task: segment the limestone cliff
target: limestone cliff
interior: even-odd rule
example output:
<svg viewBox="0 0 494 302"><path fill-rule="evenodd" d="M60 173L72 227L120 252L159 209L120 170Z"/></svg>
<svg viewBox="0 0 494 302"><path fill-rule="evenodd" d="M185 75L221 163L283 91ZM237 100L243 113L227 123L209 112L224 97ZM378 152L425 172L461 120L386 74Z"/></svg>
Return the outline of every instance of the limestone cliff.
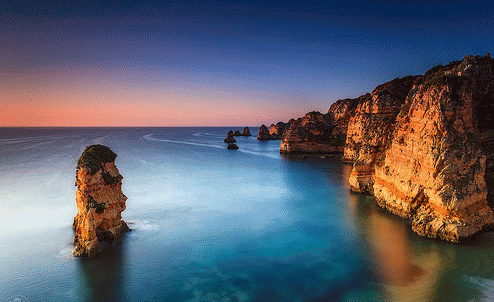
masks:
<svg viewBox="0 0 494 302"><path fill-rule="evenodd" d="M125 202L127 198L122 192L121 187L123 178L120 174L114 162L117 155L107 147L100 145L93 145L86 148L78 161L76 177L76 201L78 213L74 219L73 227L75 231L74 249L73 255L79 257L92 257L98 254L101 250L101 242L109 242L113 243L119 240L125 232L129 230L125 222L121 220L121 213L126 207Z"/></svg>
<svg viewBox="0 0 494 302"><path fill-rule="evenodd" d="M338 138L333 136L334 125L330 115L314 111L308 113L302 118L295 120L285 132L283 135L280 147L280 153L334 153L339 151L339 148L337 140Z"/></svg>
<svg viewBox="0 0 494 302"><path fill-rule="evenodd" d="M356 108L354 115L349 118L343 161L347 162L354 163L353 170L349 180L351 186L354 191L360 192L364 192L372 194L373 185L374 163L378 156L383 150L393 129L394 124L399 111L412 87L414 82L418 77L409 76L402 79L398 78L384 84L380 85L369 95L361 99Z"/></svg>
<svg viewBox="0 0 494 302"><path fill-rule="evenodd" d="M257 139L260 140L270 140L271 138L268 128L263 124L260 128L258 134Z"/></svg>
<svg viewBox="0 0 494 302"><path fill-rule="evenodd" d="M313 153L317 154L332 153L342 153L344 148L348 123L349 119L353 114L357 105L364 96L354 99L346 99L335 102L330 108L327 114L322 114L319 112L309 112L302 118L290 122L286 127L281 139L280 150L281 153Z"/></svg>
<svg viewBox="0 0 494 302"><path fill-rule="evenodd" d="M335 127L333 135L342 138L342 141L340 141L341 152L343 152L346 139L348 126L351 118L355 115L357 108L359 104L367 99L371 94L366 94L354 99L349 98L337 101L330 106L328 113L332 118Z"/></svg>
<svg viewBox="0 0 494 302"><path fill-rule="evenodd" d="M284 122L279 122L276 124L271 124L269 130L269 134L272 140L273 139L281 139L281 137L285 129L286 125Z"/></svg>
<svg viewBox="0 0 494 302"><path fill-rule="evenodd" d="M489 56L470 56L443 66L434 67L422 76L399 78L379 86L373 92L355 99L341 100L333 104L327 114L311 112L293 122L284 133L280 147L280 153L321 153L344 152L343 160L354 164L349 181L353 191L374 194L379 205L400 216L412 219L412 229L420 235L458 242L482 230L494 227L493 207L494 206L494 61Z"/></svg>
<svg viewBox="0 0 494 302"><path fill-rule="evenodd" d="M493 126L491 113L484 113L486 107L492 109L494 98L494 88L493 63L489 56L468 56L460 62L453 62L445 66L437 66L426 73L410 92L396 120L396 124L386 147L376 161L374 174L373 194L381 206L400 216L410 218L412 222L412 229L421 235L457 242L462 240L493 224L493 213L488 204L488 197L492 205L492 138Z"/></svg>

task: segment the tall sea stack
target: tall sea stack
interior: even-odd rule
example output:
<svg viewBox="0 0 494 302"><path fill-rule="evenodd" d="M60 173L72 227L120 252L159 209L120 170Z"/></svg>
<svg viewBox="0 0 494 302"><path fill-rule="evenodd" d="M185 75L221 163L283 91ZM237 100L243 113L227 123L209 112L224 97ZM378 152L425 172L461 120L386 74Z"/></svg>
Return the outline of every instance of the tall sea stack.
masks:
<svg viewBox="0 0 494 302"><path fill-rule="evenodd" d="M76 178L76 183L77 189L76 193L77 215L74 219L73 227L75 231L75 235L73 256L80 257L95 257L101 250L101 242L107 242L114 243L123 237L123 234L129 230L127 224L121 220L121 212L125 210L127 197L123 194L121 189L123 177L120 174L115 164L116 154L107 147L100 145L93 145L87 147L79 159L77 167Z"/></svg>

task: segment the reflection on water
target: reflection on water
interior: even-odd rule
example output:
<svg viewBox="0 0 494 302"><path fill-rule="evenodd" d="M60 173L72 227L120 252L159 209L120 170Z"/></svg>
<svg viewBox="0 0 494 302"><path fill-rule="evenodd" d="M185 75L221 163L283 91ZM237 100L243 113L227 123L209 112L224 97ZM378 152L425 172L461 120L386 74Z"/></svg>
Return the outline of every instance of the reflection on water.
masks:
<svg viewBox="0 0 494 302"><path fill-rule="evenodd" d="M392 216L376 206L371 197L354 194L350 194L349 201L354 212L356 224L361 234L362 240L368 249L369 262L378 278L382 282L388 298L392 301L433 301L433 287L437 280L440 268L440 258L437 250L432 250L418 255L414 253L410 236L416 236L409 231L409 225L402 219Z"/></svg>
<svg viewBox="0 0 494 302"><path fill-rule="evenodd" d="M91 259L74 259L77 265L80 285L78 294L81 301L124 301L125 297L124 292L126 260L125 259L125 237L119 244L114 246L108 245L104 247L104 253L101 253L97 258Z"/></svg>

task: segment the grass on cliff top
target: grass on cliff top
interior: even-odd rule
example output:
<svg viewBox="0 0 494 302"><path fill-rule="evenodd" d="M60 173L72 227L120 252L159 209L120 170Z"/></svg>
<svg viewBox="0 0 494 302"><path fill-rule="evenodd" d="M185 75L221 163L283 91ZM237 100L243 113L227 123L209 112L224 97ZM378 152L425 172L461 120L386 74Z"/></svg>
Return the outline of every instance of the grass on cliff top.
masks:
<svg viewBox="0 0 494 302"><path fill-rule="evenodd" d="M434 86L439 87L448 84L453 79L457 77L454 75L446 75L446 72L452 70L460 65L462 61L453 61L448 64L444 66L440 64L440 65L434 67L427 71L424 75L423 85L426 87Z"/></svg>
<svg viewBox="0 0 494 302"><path fill-rule="evenodd" d="M84 168L89 169L90 173L93 175L101 168L103 163L113 162L117 156L114 152L107 147L102 145L91 145L86 148L82 154L78 161L77 170Z"/></svg>

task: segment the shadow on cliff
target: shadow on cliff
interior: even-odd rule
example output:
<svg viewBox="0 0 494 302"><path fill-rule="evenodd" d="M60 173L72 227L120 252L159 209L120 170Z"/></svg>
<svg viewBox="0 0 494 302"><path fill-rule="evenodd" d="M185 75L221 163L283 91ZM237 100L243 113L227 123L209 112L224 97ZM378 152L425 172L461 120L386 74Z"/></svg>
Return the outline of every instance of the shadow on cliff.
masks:
<svg viewBox="0 0 494 302"><path fill-rule="evenodd" d="M80 290L79 296L85 301L124 301L125 263L126 246L124 239L114 246L109 245L104 247L104 252L100 254L94 259L87 259L83 258L77 259L77 268L81 277L79 286Z"/></svg>

